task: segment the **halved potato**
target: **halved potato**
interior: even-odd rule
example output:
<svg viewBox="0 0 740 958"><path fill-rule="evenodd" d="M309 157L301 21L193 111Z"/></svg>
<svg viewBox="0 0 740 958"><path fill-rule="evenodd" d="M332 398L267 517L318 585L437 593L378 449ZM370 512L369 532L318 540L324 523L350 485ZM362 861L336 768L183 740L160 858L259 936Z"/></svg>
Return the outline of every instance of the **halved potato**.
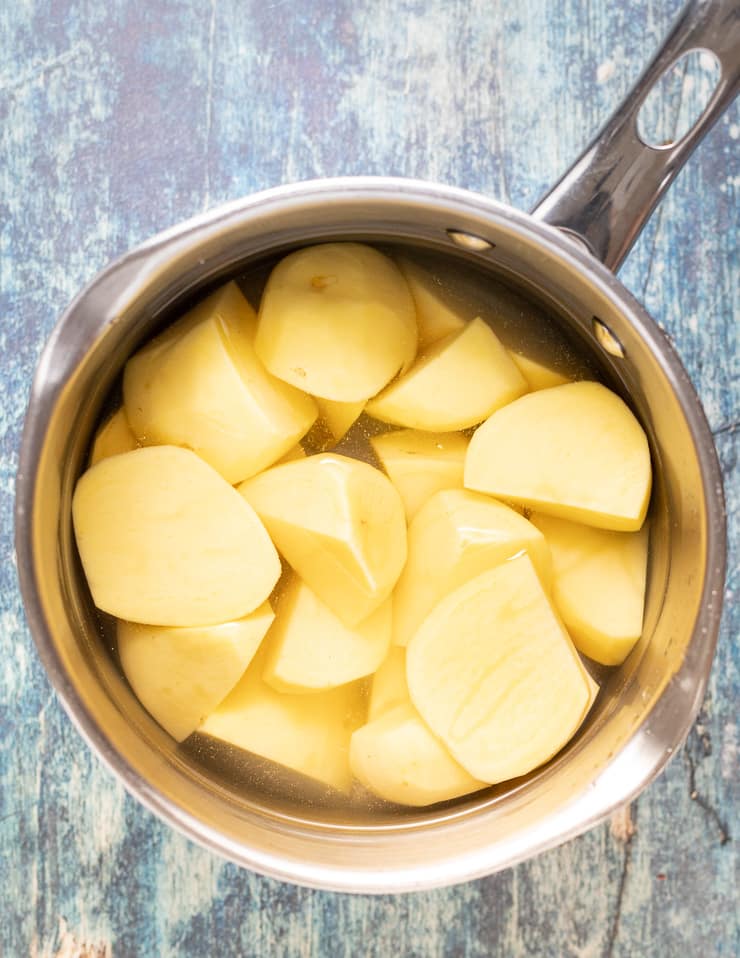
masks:
<svg viewBox="0 0 740 958"><path fill-rule="evenodd" d="M390 259L371 247L355 243L329 243L299 250L285 257L271 272L260 306L256 350L265 365L275 376L318 397L343 402L360 402L374 395L413 360L418 345L414 303L403 275Z"/></svg>
<svg viewBox="0 0 740 958"><path fill-rule="evenodd" d="M225 477L232 485L268 467L292 448L310 428L319 413L313 399L270 375L255 355L256 314L233 281L203 301L159 337L146 345L128 361L124 372L123 387L126 415L137 438L143 445L169 444L191 448Z"/></svg>
<svg viewBox="0 0 740 958"><path fill-rule="evenodd" d="M340 402L318 398L316 400L319 411L320 418L324 420L332 436L337 442L341 440L362 413L366 404L364 400L357 402Z"/></svg>
<svg viewBox="0 0 740 958"><path fill-rule="evenodd" d="M283 694L275 691L262 680L263 652L262 648L235 688L200 727L200 732L277 763L341 791L349 791L352 779L349 762L349 746L352 733L364 722L365 708L361 683L351 683L326 691L303 694Z"/></svg>
<svg viewBox="0 0 740 958"><path fill-rule="evenodd" d="M419 350L424 350L432 344L462 329L466 321L472 319L474 315L464 316L450 301L441 282L432 272L404 257L398 257L397 262L408 284L415 304L418 330Z"/></svg>
<svg viewBox="0 0 740 958"><path fill-rule="evenodd" d="M645 518L651 487L650 455L646 435L634 415L617 395L599 383L581 381L531 393L498 410L473 434L466 457L464 481L467 488L511 500L542 513L618 531L637 531Z"/></svg>
<svg viewBox="0 0 740 958"><path fill-rule="evenodd" d="M307 692L331 688L369 675L375 671L386 656L390 645L392 628L391 603L389 598L359 625L351 628L344 625L336 616L300 578L293 576L278 599L276 620L271 632L263 678L272 687L281 692Z"/></svg>
<svg viewBox="0 0 740 958"><path fill-rule="evenodd" d="M483 572L525 551L529 553L543 581L549 584L550 570L549 550L542 533L514 510L496 500L464 490L447 490L435 494L419 512L408 528L408 559L395 590L393 602L394 643L406 646L435 605L446 595Z"/></svg>
<svg viewBox="0 0 740 958"><path fill-rule="evenodd" d="M409 701L395 707L355 731L350 743L350 765L355 777L378 796L388 801L411 806L422 806L448 800L483 788L486 784L475 779L455 761L444 746L432 733Z"/></svg>
<svg viewBox="0 0 740 958"><path fill-rule="evenodd" d="M171 446L141 448L102 460L83 474L76 486L72 504L75 535L85 575L95 604L102 610L125 620L158 625L189 626L216 624L243 617L266 601L280 574L280 559L262 523L247 502L213 469L191 451Z"/></svg>
<svg viewBox="0 0 740 958"><path fill-rule="evenodd" d="M648 525L635 533L623 533L597 529L549 516L533 514L531 520L544 535L552 553L553 563L553 600L576 646L583 654L604 665L618 665L622 663L641 636L644 606L648 549Z"/></svg>
<svg viewBox="0 0 740 958"><path fill-rule="evenodd" d="M406 525L400 496L391 483L380 471L363 462L334 454L323 453L275 467L240 485L239 491L259 515L284 558L315 593L346 625L352 627L363 621L389 597L406 560Z"/></svg>
<svg viewBox="0 0 740 958"><path fill-rule="evenodd" d="M123 671L138 699L162 727L180 742L188 737L222 701L240 679L256 652L275 616L268 602L264 602L258 609L241 619L216 625L196 627L153 626L121 621L117 622L117 647Z"/></svg>
<svg viewBox="0 0 740 958"><path fill-rule="evenodd" d="M478 318L465 325L463 329L434 344L422 354L412 368L366 404L366 413L384 422L435 432L460 430L480 423L495 410L517 398L527 390L526 382L503 346L488 325Z"/></svg>
<svg viewBox="0 0 740 958"><path fill-rule="evenodd" d="M457 762L478 780L493 783L521 776L546 762L566 744L578 728L591 703L591 688L575 648L549 603L530 558L525 554L483 573L450 594L435 607L412 638L407 650L407 675L412 702L434 734L440 738Z"/></svg>
<svg viewBox="0 0 740 958"><path fill-rule="evenodd" d="M96 434L90 456L90 466L94 465L103 459L136 449L139 444L129 425L124 408L120 407L100 428Z"/></svg>
<svg viewBox="0 0 740 958"><path fill-rule="evenodd" d="M469 439L458 433L431 433L405 429L370 437L370 442L378 459L400 494L404 505L407 521L411 521L424 503L435 493L443 489L462 488L463 484L464 461Z"/></svg>
<svg viewBox="0 0 740 958"><path fill-rule="evenodd" d="M410 700L406 678L405 662L406 652L404 647L392 646L389 650L387 655L376 671L372 679L368 712L368 721L372 721L392 708Z"/></svg>

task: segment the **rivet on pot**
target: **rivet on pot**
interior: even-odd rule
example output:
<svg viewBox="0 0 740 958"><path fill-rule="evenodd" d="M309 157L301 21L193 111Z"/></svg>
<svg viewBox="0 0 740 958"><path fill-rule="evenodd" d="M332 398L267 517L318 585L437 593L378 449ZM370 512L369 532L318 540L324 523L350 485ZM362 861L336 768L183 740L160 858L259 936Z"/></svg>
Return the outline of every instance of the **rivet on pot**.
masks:
<svg viewBox="0 0 740 958"><path fill-rule="evenodd" d="M619 340L603 322L594 316L592 319L592 327L596 339L603 349L610 354L619 358L625 358L625 351Z"/></svg>
<svg viewBox="0 0 740 958"><path fill-rule="evenodd" d="M494 248L494 244L484 238L468 233L451 229L446 229L447 234L455 244L467 250L476 251L480 251Z"/></svg>

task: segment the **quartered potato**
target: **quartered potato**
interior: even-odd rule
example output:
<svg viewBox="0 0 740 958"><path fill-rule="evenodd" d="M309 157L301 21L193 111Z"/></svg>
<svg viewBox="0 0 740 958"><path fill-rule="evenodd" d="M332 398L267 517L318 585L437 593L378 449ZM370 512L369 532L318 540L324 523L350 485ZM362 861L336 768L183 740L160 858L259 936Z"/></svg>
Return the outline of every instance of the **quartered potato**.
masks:
<svg viewBox="0 0 740 958"><path fill-rule="evenodd" d="M405 660L406 656L405 648L397 646L391 646L386 657L377 669L372 680L368 710L368 721L373 720L396 706L410 701L406 676Z"/></svg>
<svg viewBox="0 0 740 958"><path fill-rule="evenodd" d="M153 626L121 621L117 625L118 652L124 673L138 699L163 728L180 742L188 737L224 699L244 673L274 619L274 613L266 601L258 609L241 619L216 625L195 627Z"/></svg>
<svg viewBox="0 0 740 958"><path fill-rule="evenodd" d="M407 650L407 675L411 699L427 726L446 746L455 760L473 777L492 784L521 776L544 763L560 750L578 729L592 701L592 689L573 645L549 602L529 556L523 555L488 570L451 593L435 607L412 638Z"/></svg>
<svg viewBox="0 0 740 958"><path fill-rule="evenodd" d="M352 734L363 722L365 713L362 689L360 683L351 683L326 691L303 694L282 694L271 688L261 677L263 663L262 649L234 689L200 727L200 732L277 763L340 791L349 791L352 779L349 761L349 747Z"/></svg>
<svg viewBox="0 0 740 958"><path fill-rule="evenodd" d="M405 257L399 257L397 262L409 286L415 304L418 330L418 350L424 350L434 343L456 332L461 331L467 320L473 319L473 315L464 317L456 306L452 305L441 283L433 273Z"/></svg>
<svg viewBox="0 0 740 958"><path fill-rule="evenodd" d="M424 503L435 493L443 489L462 488L465 456L470 439L459 433L431 433L408 429L381 434L370 438L370 443L381 464L401 496L405 509L407 521L411 521Z"/></svg>
<svg viewBox="0 0 740 958"><path fill-rule="evenodd" d="M332 436L337 442L341 440L362 413L366 404L364 400L357 402L341 402L317 398L316 400L320 416L325 422Z"/></svg>
<svg viewBox="0 0 740 958"><path fill-rule="evenodd" d="M479 790L486 784L477 780L455 761L445 747L432 733L422 720L410 702L396 706L354 732L350 747L350 764L353 773L358 780L377 795L389 801L410 806L421 806L444 801Z"/></svg>
<svg viewBox="0 0 740 958"><path fill-rule="evenodd" d="M331 243L302 249L285 257L271 272L260 306L258 331L255 346L259 357L273 375L320 398L344 402L361 402L374 395L413 361L417 347L416 310L407 283L395 263L372 247L354 243Z"/></svg>
<svg viewBox="0 0 740 958"><path fill-rule="evenodd" d="M350 628L342 623L335 615L301 579L294 575L278 600L276 621L270 632L270 645L263 674L264 681L280 692L305 692L331 688L372 674L386 656L390 645L392 628L391 603L389 598L358 625Z"/></svg>
<svg viewBox="0 0 740 958"><path fill-rule="evenodd" d="M121 407L111 416L97 432L94 440L90 456L90 466L94 465L103 459L136 449L140 445L132 431L127 419L125 410Z"/></svg>
<svg viewBox="0 0 740 958"><path fill-rule="evenodd" d="M528 394L497 411L473 434L466 457L464 481L467 488L510 500L542 513L618 531L637 531L645 518L651 487L651 467L647 439L640 424L622 400L603 385L593 382L576 382Z"/></svg>
<svg viewBox="0 0 740 958"><path fill-rule="evenodd" d="M144 445L171 444L193 449L232 485L264 469L288 452L307 432L319 414L312 398L270 375L259 360L253 348L257 325L256 314L233 281L220 289L134 355L125 366L123 386L126 415L139 442Z"/></svg>
<svg viewBox="0 0 740 958"><path fill-rule="evenodd" d="M555 367L510 349L509 354L522 375L531 391L535 391L565 384L571 381L570 377Z"/></svg>
<svg viewBox="0 0 740 958"><path fill-rule="evenodd" d="M543 582L549 585L550 573L549 549L541 532L519 514L500 502L466 490L450 490L436 493L418 513L410 525L408 533L408 559L395 590L393 602L394 642L399 645L407 645L430 611L444 596L488 569L525 551L529 554Z"/></svg>
<svg viewBox="0 0 740 958"><path fill-rule="evenodd" d="M215 624L246 616L267 599L280 574L280 561L272 542L254 511L224 479L192 451L169 446L139 449L99 461L78 480L72 503L75 536L82 564L95 605L101 610L130 621L158 625L187 626Z"/></svg>
<svg viewBox="0 0 740 958"><path fill-rule="evenodd" d="M358 460L326 453L275 467L240 485L239 491L261 518L282 555L302 579L346 626L356 626L377 609L390 595L406 560L406 525L400 496L391 483L380 471Z"/></svg>
<svg viewBox="0 0 740 958"><path fill-rule="evenodd" d="M553 600L576 646L584 655L604 665L618 665L622 663L641 636L644 604L648 551L648 527L646 523L638 533L624 533L597 529L549 516L536 514L530 518L543 534L550 548L553 561Z"/></svg>
<svg viewBox="0 0 740 958"><path fill-rule="evenodd" d="M431 345L408 371L367 404L366 413L384 422L435 432L460 430L480 423L494 411L527 391L526 382L500 341L486 323L478 318L467 324L459 331Z"/></svg>

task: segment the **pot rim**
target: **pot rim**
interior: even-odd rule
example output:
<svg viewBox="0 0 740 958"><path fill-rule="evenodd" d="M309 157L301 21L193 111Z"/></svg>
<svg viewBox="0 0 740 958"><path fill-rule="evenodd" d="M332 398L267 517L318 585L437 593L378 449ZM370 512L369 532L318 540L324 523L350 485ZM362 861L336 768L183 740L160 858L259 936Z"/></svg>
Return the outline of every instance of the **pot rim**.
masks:
<svg viewBox="0 0 740 958"><path fill-rule="evenodd" d="M28 621L39 655L65 710L84 739L130 793L159 818L198 843L243 866L272 877L312 887L352 892L394 892L436 887L480 877L513 864L580 834L632 799L656 777L688 734L704 695L719 628L725 568L726 534L721 474L712 435L697 395L671 342L618 278L569 236L527 214L472 191L423 181L391 177L345 177L305 181L260 192L220 206L165 230L121 256L96 275L67 308L51 334L37 367L23 431L16 485L15 541L21 590ZM648 714L615 755L589 797L591 810L586 814L573 799L548 821L551 827L529 841L512 841L504 857L491 861L490 848L449 854L438 870L394 866L383 871L303 862L257 853L243 842L236 842L164 796L130 764L88 710L58 654L39 596L33 541L33 516L38 466L52 412L66 381L55 375L50 361L64 332L76 322L79 309L88 298L126 272L127 296L154 270L161 269L178 251L194 249L221 228L247 225L265 211L288 205L345 201L394 201L449 211L451 228L461 211L505 227L532 241L548 256L559 260L583 275L618 308L662 366L683 407L700 466L707 513L707 563L700 607L686 656ZM96 329L86 330L85 352L89 352L110 321L101 318ZM653 736L649 756L636 755L635 743ZM614 770L626 763L630 768L629 783ZM392 826L370 826L373 832Z"/></svg>

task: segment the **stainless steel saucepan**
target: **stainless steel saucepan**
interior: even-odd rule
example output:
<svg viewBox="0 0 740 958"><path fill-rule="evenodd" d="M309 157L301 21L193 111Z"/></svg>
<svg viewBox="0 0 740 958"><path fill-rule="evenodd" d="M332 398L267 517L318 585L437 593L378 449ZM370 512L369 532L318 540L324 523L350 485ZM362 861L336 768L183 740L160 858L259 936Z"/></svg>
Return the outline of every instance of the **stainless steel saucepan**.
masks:
<svg viewBox="0 0 740 958"><path fill-rule="evenodd" d="M719 626L725 555L725 521L720 474L710 432L692 385L669 341L613 273L657 201L698 142L734 97L740 80L740 11L733 0L692 0L637 85L575 165L530 215L466 191L405 179L357 178L312 181L250 196L171 229L130 252L100 273L69 307L55 329L38 366L25 425L17 483L16 538L19 572L27 615L42 660L69 715L92 748L144 805L191 838L254 871L307 885L348 891L393 892L449 884L493 872L580 834L636 795L656 776L685 737L703 698ZM644 638L623 666L613 671L586 727L558 757L526 779L431 809L387 814L302 803L254 784L209 772L193 750L177 745L149 718L128 688L101 633L80 568L72 536L70 499L102 407L128 355L155 329L207 288L292 248L331 239L351 239L432 250L504 282L540 305L598 364L606 381L628 399L650 437L655 477L651 516L651 558ZM641 142L635 119L649 91L677 58L695 49L710 51L720 65L721 77L702 115L681 141L655 148Z"/></svg>

